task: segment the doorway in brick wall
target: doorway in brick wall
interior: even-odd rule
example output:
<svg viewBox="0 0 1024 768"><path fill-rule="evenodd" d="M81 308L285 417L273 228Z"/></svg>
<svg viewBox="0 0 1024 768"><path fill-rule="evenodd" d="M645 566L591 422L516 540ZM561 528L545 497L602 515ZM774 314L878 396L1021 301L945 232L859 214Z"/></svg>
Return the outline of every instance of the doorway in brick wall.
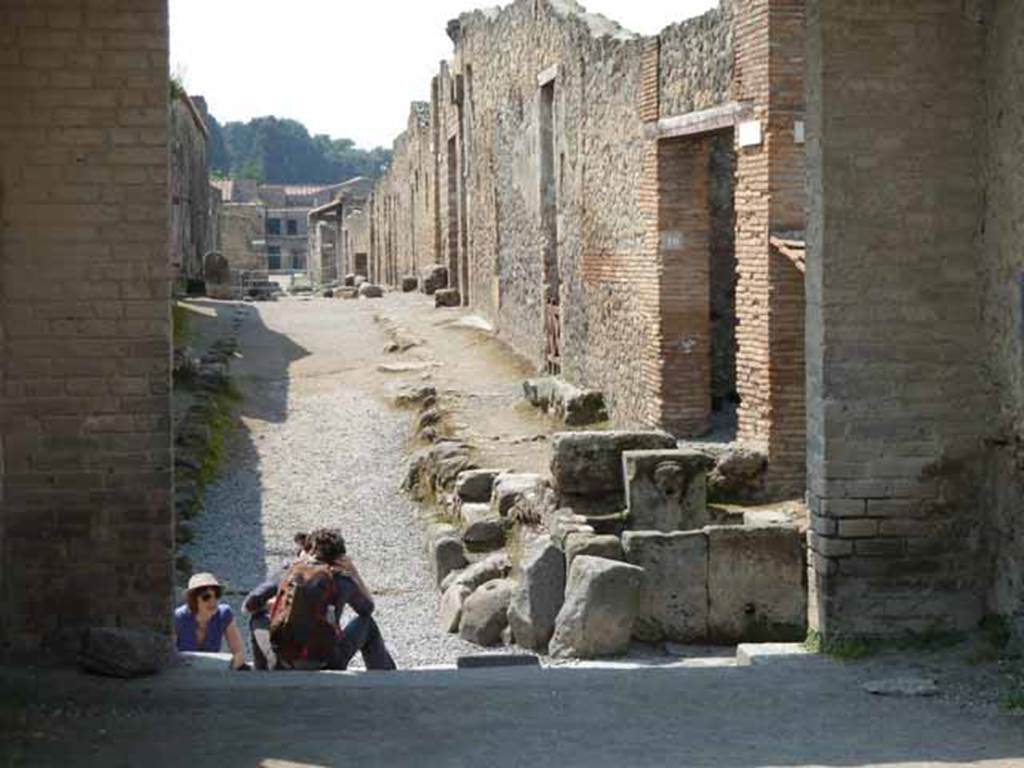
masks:
<svg viewBox="0 0 1024 768"><path fill-rule="evenodd" d="M732 145L732 130L663 139L658 143L658 220L661 275L659 307L662 425L680 437L714 436L729 439L735 434L736 390L735 292L736 276L734 229L735 154Z"/></svg>

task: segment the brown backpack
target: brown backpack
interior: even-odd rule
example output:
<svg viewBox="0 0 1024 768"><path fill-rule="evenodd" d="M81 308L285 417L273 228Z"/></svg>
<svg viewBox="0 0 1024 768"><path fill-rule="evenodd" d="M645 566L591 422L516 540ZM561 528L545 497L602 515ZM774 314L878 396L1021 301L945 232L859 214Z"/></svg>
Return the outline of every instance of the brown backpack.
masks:
<svg viewBox="0 0 1024 768"><path fill-rule="evenodd" d="M327 620L327 610L334 603L337 593L334 567L318 562L297 562L289 570L279 587L270 622L270 642L282 666L313 668L325 666L333 654L337 640L336 628Z"/></svg>

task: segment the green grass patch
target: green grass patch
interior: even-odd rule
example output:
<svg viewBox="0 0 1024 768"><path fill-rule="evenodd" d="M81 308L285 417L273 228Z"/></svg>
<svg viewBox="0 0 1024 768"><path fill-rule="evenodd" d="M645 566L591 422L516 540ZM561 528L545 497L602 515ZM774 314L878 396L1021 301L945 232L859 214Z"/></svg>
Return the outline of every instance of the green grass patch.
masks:
<svg viewBox="0 0 1024 768"><path fill-rule="evenodd" d="M817 630L810 629L803 645L811 652L827 655L839 661L854 661L868 657L878 652L879 648L877 642L859 638L847 637L823 638Z"/></svg>
<svg viewBox="0 0 1024 768"><path fill-rule="evenodd" d="M211 415L208 425L212 431L208 450L198 473L199 488L204 488L215 480L226 458L228 438L236 423L235 407L241 400L241 394L230 380L225 389L211 399Z"/></svg>
<svg viewBox="0 0 1024 768"><path fill-rule="evenodd" d="M186 346L191 339L192 334L191 323L191 314L190 309L176 302L172 304L172 336L175 349L180 349Z"/></svg>
<svg viewBox="0 0 1024 768"><path fill-rule="evenodd" d="M1015 714L1024 714L1024 684L1006 693L1000 700L1000 705L1004 711Z"/></svg>

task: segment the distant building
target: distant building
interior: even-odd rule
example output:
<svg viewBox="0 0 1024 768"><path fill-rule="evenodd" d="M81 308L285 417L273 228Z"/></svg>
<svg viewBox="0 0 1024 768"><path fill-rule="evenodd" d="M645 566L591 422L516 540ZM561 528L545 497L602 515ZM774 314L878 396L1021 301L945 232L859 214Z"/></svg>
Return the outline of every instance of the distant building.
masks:
<svg viewBox="0 0 1024 768"><path fill-rule="evenodd" d="M314 285L323 285L333 282L350 273L369 277L369 225L365 210L375 182L371 179L357 177L342 184L338 193L332 201L308 212L308 227L309 274Z"/></svg>
<svg viewBox="0 0 1024 768"><path fill-rule="evenodd" d="M229 179L210 182L223 196L225 228L223 232L225 244L230 239L235 243L233 248L224 247L225 255L233 269L266 271L271 274L293 274L309 272L309 241L308 216L311 210L328 203L344 188L344 184L328 185L262 185L250 180ZM253 227L258 217L263 223L257 237Z"/></svg>

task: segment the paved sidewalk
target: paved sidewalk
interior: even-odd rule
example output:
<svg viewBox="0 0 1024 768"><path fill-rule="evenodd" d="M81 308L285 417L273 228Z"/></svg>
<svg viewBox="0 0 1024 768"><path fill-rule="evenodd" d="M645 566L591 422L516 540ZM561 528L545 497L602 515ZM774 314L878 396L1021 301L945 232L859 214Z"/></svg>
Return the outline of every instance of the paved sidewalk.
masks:
<svg viewBox="0 0 1024 768"><path fill-rule="evenodd" d="M0 733L0 764L10 766L242 766L273 765L463 766L600 767L709 766L724 768L839 766L979 766L999 768L1024 765L1024 719L967 711L939 699L878 698L860 690L865 678L879 670L811 658L803 661L745 668L724 666L638 669L523 669L318 675L303 674L253 675L215 671L169 674L155 680L117 684L68 675L0 677L3 722L12 725L12 703L27 698L36 702L12 733Z"/></svg>

